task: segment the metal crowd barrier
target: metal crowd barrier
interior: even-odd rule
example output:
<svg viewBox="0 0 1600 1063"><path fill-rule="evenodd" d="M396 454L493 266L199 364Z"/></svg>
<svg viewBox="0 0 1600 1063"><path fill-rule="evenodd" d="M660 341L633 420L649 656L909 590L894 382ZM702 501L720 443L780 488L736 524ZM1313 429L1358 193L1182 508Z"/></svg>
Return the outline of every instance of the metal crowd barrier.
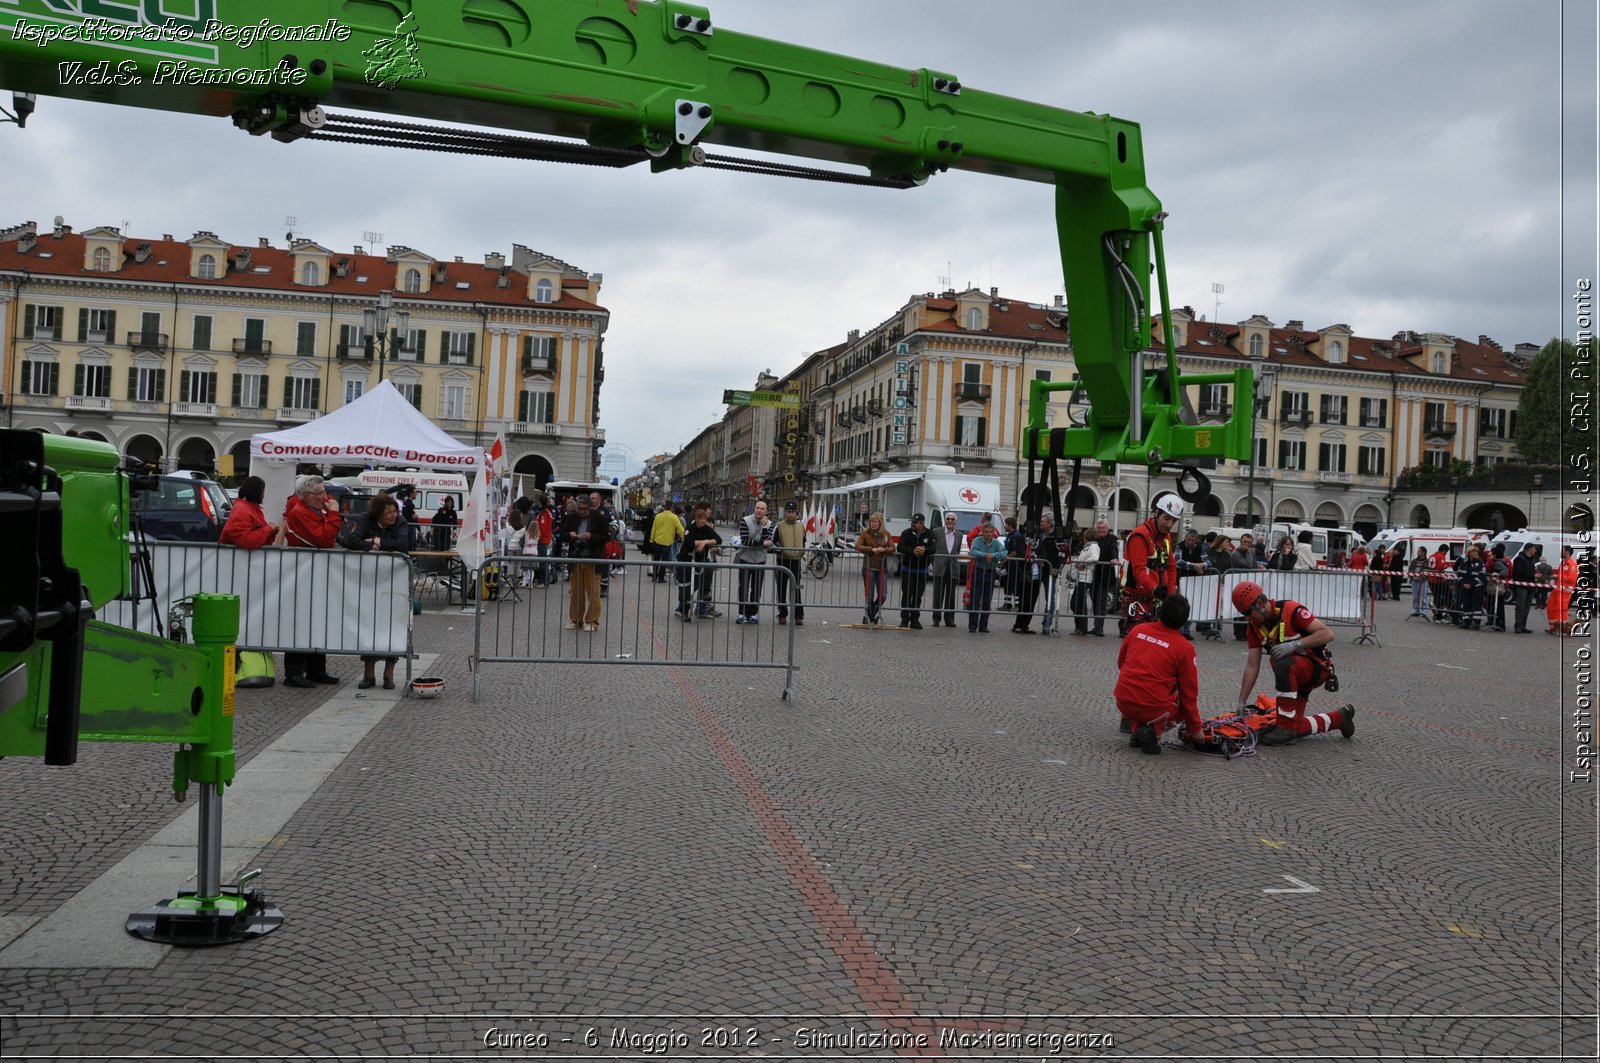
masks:
<svg viewBox="0 0 1600 1063"><path fill-rule="evenodd" d="M1518 591L1525 590L1529 593L1529 613L1545 609L1550 593L1562 589L1551 579L1542 578L1532 582L1518 581L1485 575L1475 584L1465 584L1459 573L1452 570L1429 570L1404 572L1411 584L1411 612L1406 619L1420 619L1462 627L1487 627L1492 630L1506 630L1505 615L1516 611ZM1377 571L1374 576L1391 577L1400 573Z"/></svg>
<svg viewBox="0 0 1600 1063"><path fill-rule="evenodd" d="M240 598L239 648L254 651L404 656L409 682L412 639L414 573L410 558L399 553L269 547L247 551L230 545L150 540L147 544L156 602L117 600L97 608L97 617L111 624L156 634L158 607L163 625L175 601L197 593L236 595ZM136 551L133 562L135 587L145 587L142 563Z"/></svg>
<svg viewBox="0 0 1600 1063"><path fill-rule="evenodd" d="M528 558L523 555L500 555L486 559L476 575L478 587L474 625L473 700L479 700L485 667L502 664L660 665L781 670L784 674L783 700L792 700L796 626L776 623L777 603L795 581L777 564L743 565L721 558L705 563L581 559L569 557ZM597 624L591 631L572 612L574 584L590 576L603 580ZM759 579L759 593L750 601L740 601L752 578ZM736 622L747 610L755 612L755 623ZM691 615L686 623L678 609L687 600Z"/></svg>
<svg viewBox="0 0 1600 1063"><path fill-rule="evenodd" d="M1349 626L1360 628L1356 643L1378 643L1376 615L1370 584L1364 571L1320 568L1295 570L1229 570L1218 573L1181 578L1179 589L1190 599L1192 624L1219 624L1239 620L1231 599L1232 588L1246 579L1260 584L1268 596L1276 600L1291 599L1303 605L1330 627Z"/></svg>

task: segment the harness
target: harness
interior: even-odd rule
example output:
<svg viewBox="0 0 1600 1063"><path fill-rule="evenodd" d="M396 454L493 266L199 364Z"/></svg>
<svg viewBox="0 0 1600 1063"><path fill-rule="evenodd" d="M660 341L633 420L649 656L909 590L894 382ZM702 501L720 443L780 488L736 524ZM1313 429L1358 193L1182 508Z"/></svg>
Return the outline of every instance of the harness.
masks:
<svg viewBox="0 0 1600 1063"><path fill-rule="evenodd" d="M1287 619L1297 609L1302 608L1301 603L1286 599L1279 603L1279 620L1276 626L1264 625L1257 627L1256 633L1262 644L1262 648L1267 650L1295 636L1288 628ZM1338 684L1334 674L1334 665L1331 652L1324 646L1302 655L1310 659L1318 669L1312 686L1322 683L1330 693L1337 692Z"/></svg>
<svg viewBox="0 0 1600 1063"><path fill-rule="evenodd" d="M1148 566L1159 572L1165 572L1171 560L1170 537L1163 536L1158 541L1152 538L1142 523L1130 533L1130 538L1138 534L1149 546L1150 559ZM1131 563L1127 568L1124 579L1124 589L1133 589L1135 580L1135 575Z"/></svg>
<svg viewBox="0 0 1600 1063"><path fill-rule="evenodd" d="M1203 720L1204 737L1197 740L1185 740L1171 744L1173 748L1226 759L1255 755L1259 732L1277 725L1277 697L1263 693L1257 697L1255 704L1247 707L1243 713L1228 713Z"/></svg>

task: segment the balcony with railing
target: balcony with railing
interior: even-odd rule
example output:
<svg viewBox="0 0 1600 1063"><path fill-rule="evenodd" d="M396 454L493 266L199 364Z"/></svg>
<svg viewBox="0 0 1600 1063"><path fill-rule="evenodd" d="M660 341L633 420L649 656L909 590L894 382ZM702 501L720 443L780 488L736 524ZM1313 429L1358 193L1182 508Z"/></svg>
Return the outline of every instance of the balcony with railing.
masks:
<svg viewBox="0 0 1600 1063"><path fill-rule="evenodd" d="M1312 412L1307 408L1290 408L1281 411L1280 422L1285 426L1293 426L1306 427L1312 423Z"/></svg>
<svg viewBox="0 0 1600 1063"><path fill-rule="evenodd" d="M286 422L306 422L315 419L318 414L316 410L294 407L282 407L277 410L276 420Z"/></svg>
<svg viewBox="0 0 1600 1063"><path fill-rule="evenodd" d="M556 372L557 360L554 354L530 354L523 355L522 364L522 369L525 374L532 373L547 375L552 375Z"/></svg>
<svg viewBox="0 0 1600 1063"><path fill-rule="evenodd" d="M951 447L951 458L955 460L981 462L992 464L994 459L993 453L987 446L970 446L956 445Z"/></svg>
<svg viewBox="0 0 1600 1063"><path fill-rule="evenodd" d="M1201 403L1198 409L1199 417L1206 420L1216 420L1225 421L1230 418L1232 411L1232 404L1225 402L1217 403Z"/></svg>
<svg viewBox="0 0 1600 1063"><path fill-rule="evenodd" d="M986 401L990 398L992 391L991 385L959 381L954 384L954 395L957 400Z"/></svg>
<svg viewBox="0 0 1600 1063"><path fill-rule="evenodd" d="M270 355L272 351L272 344L270 340L251 338L235 338L232 342L232 350L235 355L249 356L254 355L259 356Z"/></svg>
<svg viewBox="0 0 1600 1063"><path fill-rule="evenodd" d="M1359 426L1363 428L1385 428L1386 426L1384 418L1377 415L1362 415L1359 420Z"/></svg>
<svg viewBox="0 0 1600 1063"><path fill-rule="evenodd" d="M114 408L113 400L108 397L81 395L68 395L65 401L65 408L69 410L86 411L111 412Z"/></svg>
<svg viewBox="0 0 1600 1063"><path fill-rule="evenodd" d="M140 331L127 333L127 345L130 350L138 351L142 350L164 352L169 348L169 335L160 333Z"/></svg>
<svg viewBox="0 0 1600 1063"><path fill-rule="evenodd" d="M218 407L216 403L175 402L173 410L175 416L186 417L209 418L214 419L218 417Z"/></svg>
<svg viewBox="0 0 1600 1063"><path fill-rule="evenodd" d="M512 434L516 435L558 438L562 435L562 426L556 423L542 422L526 422L520 421L512 423Z"/></svg>
<svg viewBox="0 0 1600 1063"><path fill-rule="evenodd" d="M1447 421L1435 419L1425 420L1424 427L1424 437L1429 438L1454 438L1457 432L1457 425L1455 421Z"/></svg>
<svg viewBox="0 0 1600 1063"><path fill-rule="evenodd" d="M371 361L373 357L372 348L364 342L355 344L339 344L336 349L336 355L338 359L352 361Z"/></svg>
<svg viewBox="0 0 1600 1063"><path fill-rule="evenodd" d="M1316 478L1318 483L1336 487L1347 488L1354 483L1355 475L1347 472L1325 472L1318 472Z"/></svg>
<svg viewBox="0 0 1600 1063"><path fill-rule="evenodd" d="M1247 462L1237 464L1232 470L1233 476L1236 481L1248 481L1251 477L1251 465ZM1271 467L1259 464L1254 467L1254 480L1270 480L1274 478L1276 470Z"/></svg>

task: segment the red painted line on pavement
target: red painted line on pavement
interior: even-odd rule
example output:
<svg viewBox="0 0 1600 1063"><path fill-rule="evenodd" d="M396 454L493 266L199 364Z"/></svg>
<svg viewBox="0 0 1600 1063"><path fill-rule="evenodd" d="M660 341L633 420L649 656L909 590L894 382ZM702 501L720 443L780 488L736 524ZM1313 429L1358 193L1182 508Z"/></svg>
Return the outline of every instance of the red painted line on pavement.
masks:
<svg viewBox="0 0 1600 1063"><path fill-rule="evenodd" d="M917 1014L913 1002L887 963L831 886L823 872L757 778L751 763L745 758L680 666L670 665L666 668L707 740L738 787L743 798L846 974L851 978L867 1012L874 1015L889 1032L926 1035L930 1049L899 1048L899 1054L932 1061L943 1057L926 1054L938 1045L938 1025ZM639 620L661 657L666 658L666 648L642 615Z"/></svg>

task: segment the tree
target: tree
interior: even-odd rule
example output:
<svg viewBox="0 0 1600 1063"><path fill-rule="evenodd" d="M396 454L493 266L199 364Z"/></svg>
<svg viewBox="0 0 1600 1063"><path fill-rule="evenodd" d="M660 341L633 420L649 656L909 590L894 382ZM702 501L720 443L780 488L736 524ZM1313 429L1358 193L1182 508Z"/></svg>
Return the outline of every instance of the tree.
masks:
<svg viewBox="0 0 1600 1063"><path fill-rule="evenodd" d="M1520 403L1517 422L1516 445L1522 458L1530 462L1554 465L1562 464L1562 455L1587 450L1592 443L1594 416L1595 369L1592 357L1580 357L1572 342L1562 339L1552 339L1542 348L1529 367Z"/></svg>

